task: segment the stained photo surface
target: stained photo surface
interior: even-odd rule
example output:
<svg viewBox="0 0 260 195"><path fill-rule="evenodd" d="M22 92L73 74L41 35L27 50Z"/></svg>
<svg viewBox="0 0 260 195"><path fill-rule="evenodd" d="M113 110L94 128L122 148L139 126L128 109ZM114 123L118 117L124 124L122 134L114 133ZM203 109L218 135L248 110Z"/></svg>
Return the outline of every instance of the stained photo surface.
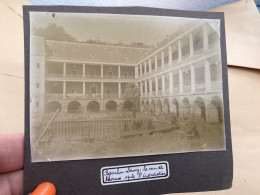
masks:
<svg viewBox="0 0 260 195"><path fill-rule="evenodd" d="M106 14L30 12L30 126L32 162L122 157L202 151L217 151L226 149L223 107L222 67L220 44L220 19L202 19L154 16Z"/></svg>

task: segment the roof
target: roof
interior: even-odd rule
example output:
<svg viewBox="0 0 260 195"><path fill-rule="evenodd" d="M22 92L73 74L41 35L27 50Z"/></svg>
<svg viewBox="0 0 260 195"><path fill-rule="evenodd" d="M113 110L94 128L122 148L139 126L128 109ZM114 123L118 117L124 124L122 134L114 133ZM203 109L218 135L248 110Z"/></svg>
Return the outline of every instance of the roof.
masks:
<svg viewBox="0 0 260 195"><path fill-rule="evenodd" d="M119 63L126 64L135 64L147 55L151 48L134 47L118 46L111 45L89 44L71 42L67 42L55 41L46 40L46 58L50 60L73 60L78 61L99 62L114 63L121 64Z"/></svg>

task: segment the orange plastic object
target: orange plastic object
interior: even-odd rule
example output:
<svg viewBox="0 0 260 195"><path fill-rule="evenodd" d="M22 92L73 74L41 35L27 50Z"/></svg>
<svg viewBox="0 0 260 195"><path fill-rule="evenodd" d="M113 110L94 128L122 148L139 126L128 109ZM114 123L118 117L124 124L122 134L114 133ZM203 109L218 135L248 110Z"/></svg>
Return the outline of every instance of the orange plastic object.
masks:
<svg viewBox="0 0 260 195"><path fill-rule="evenodd" d="M45 183L42 183L33 191L31 195L56 195L56 189L54 185L52 183L48 182L43 182Z"/></svg>

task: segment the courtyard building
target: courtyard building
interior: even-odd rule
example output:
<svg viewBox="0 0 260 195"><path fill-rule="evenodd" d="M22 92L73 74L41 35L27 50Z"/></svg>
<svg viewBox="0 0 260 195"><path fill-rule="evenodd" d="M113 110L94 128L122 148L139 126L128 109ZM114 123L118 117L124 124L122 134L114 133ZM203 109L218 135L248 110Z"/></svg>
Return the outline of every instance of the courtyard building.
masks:
<svg viewBox="0 0 260 195"><path fill-rule="evenodd" d="M172 113L178 118L187 118L216 123L223 122L222 68L219 35L209 23L203 21L168 37L155 47L100 44L91 44L45 40L41 37L31 37L31 59L30 63L31 79L31 111L33 120L40 121L43 114L59 111L63 113L89 113L101 111L113 111L120 110L123 105L128 105L129 109L134 108L142 112L151 112L157 116L161 113ZM134 83L138 87L139 95L137 104L123 98L128 83Z"/></svg>

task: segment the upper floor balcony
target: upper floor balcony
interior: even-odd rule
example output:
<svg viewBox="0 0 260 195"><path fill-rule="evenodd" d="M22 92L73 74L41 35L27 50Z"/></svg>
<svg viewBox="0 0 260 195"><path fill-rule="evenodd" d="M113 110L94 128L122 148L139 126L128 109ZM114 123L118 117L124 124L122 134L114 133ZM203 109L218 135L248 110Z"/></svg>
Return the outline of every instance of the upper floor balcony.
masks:
<svg viewBox="0 0 260 195"><path fill-rule="evenodd" d="M135 67L133 66L108 65L98 65L100 64L95 65L74 63L72 63L52 62L46 61L45 69L46 75L46 80L55 81L77 81L94 80L92 79L101 80L99 79L106 80L119 80L117 79L126 80L131 80L135 78Z"/></svg>
<svg viewBox="0 0 260 195"><path fill-rule="evenodd" d="M183 53L179 59L177 54L177 56L172 56L172 61L170 65L168 59L164 61L164 65L162 66L161 64L157 64L157 68L152 69L151 71L147 71L146 74L143 70L142 73L142 77L139 78L148 77L150 76L148 75L153 75L153 74L158 72L163 71L166 69L168 69L171 67L178 66L182 64L184 64L187 62L195 60L193 59L201 60L201 56L202 57L213 52L217 49L218 49L220 45L219 41L213 41L215 42L210 42L208 46L208 49L206 50L202 47L201 43L196 43L198 44L194 45L194 49L192 54L189 52Z"/></svg>
<svg viewBox="0 0 260 195"><path fill-rule="evenodd" d="M132 75L121 75L120 77L116 75L103 75L103 77L100 75L88 75L70 74L65 74L67 75L59 74L53 74L50 73L46 74L46 80L55 80L53 81L70 80L80 81L87 80L101 80L99 79L106 80L133 80L136 78Z"/></svg>

